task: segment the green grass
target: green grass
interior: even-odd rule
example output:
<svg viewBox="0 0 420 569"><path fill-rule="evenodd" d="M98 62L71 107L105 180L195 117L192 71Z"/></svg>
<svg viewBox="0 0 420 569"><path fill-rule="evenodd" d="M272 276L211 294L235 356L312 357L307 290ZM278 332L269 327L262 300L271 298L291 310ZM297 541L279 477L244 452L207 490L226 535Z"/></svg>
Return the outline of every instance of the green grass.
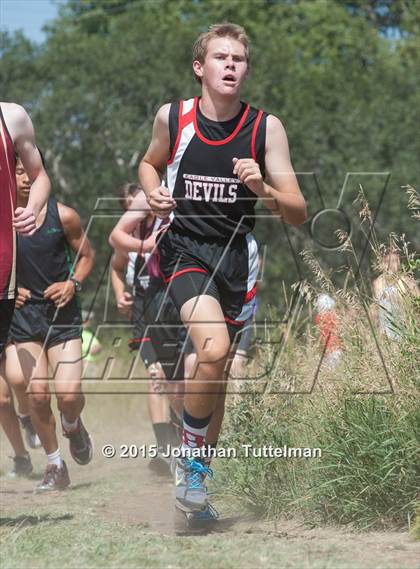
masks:
<svg viewBox="0 0 420 569"><path fill-rule="evenodd" d="M315 536L308 538L283 534L240 532L192 537L183 537L150 533L145 525L120 523L104 519L71 499L67 505L47 506L43 508L14 514L3 512L0 527L1 557L0 565L2 569L81 569L98 568L105 569L164 568L171 569L197 567L204 569L252 569L256 567L292 569L401 569L404 565L385 555L376 556L366 544L361 544L356 561L350 542L343 543L341 534L333 536L329 534L320 540ZM91 498L99 495L97 490L91 492Z"/></svg>
<svg viewBox="0 0 420 569"><path fill-rule="evenodd" d="M317 331L309 318L304 319L304 327L296 325L279 357L265 379L265 389L258 382L246 381L246 390L239 402L230 406L220 444L239 447L243 444L322 448L322 459L268 459L239 457L234 461L220 461L220 489L240 498L249 507L270 518L299 514L309 524L329 523L350 525L359 528L407 528L413 516L420 485L420 409L419 405L420 333L419 300L409 293L404 297L402 312L406 316L398 323L399 341L391 341L381 336L375 323L373 306L366 305L367 300L357 288L334 292L331 275L325 275L310 255L306 255L319 283L336 297L338 321L343 351L339 364L333 369L318 366L321 354ZM274 348L267 344L260 349L259 362L272 362ZM320 292L308 285L304 290L308 300Z"/></svg>
<svg viewBox="0 0 420 569"><path fill-rule="evenodd" d="M282 401L270 408L260 395L242 399L241 404L232 413L222 444L239 448L244 441L257 447L263 445L322 448L321 459L279 459L240 457L234 460L219 460L221 475L219 479L220 489L242 498L249 507L271 518L298 513L310 524L325 523L351 524L360 528L377 527L406 527L409 515L413 512L420 481L419 431L420 415L416 399L406 400L382 397L357 397L332 405L319 396L311 398L311 404L295 396L286 406ZM252 421L248 418L252 410Z"/></svg>
<svg viewBox="0 0 420 569"><path fill-rule="evenodd" d="M405 526L408 521L408 515L413 512L414 504L420 481L420 455L419 450L420 430L420 413L417 400L412 398L400 399L393 397L371 397L346 400L344 405L330 410L329 419L323 422L319 441L325 455L319 466L315 466L311 495L313 507L325 520L343 523L352 523L361 527L378 526L386 527Z"/></svg>

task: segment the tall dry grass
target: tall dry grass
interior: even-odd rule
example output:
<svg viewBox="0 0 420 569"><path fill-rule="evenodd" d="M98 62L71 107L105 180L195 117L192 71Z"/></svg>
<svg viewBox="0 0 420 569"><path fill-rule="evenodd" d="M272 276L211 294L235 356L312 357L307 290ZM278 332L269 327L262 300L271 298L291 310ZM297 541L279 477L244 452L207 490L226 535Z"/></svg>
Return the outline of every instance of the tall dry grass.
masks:
<svg viewBox="0 0 420 569"><path fill-rule="evenodd" d="M218 460L219 488L241 498L251 507L268 516L302 516L309 523L342 523L364 528L406 526L412 520L420 485L420 409L418 396L420 360L419 298L413 285L399 299L398 318L389 314L396 333L394 339L388 338L378 327L378 302L373 299L370 285L350 265L346 287L334 287L334 275L324 270L313 253L305 251L302 255L314 276L313 282L298 283L300 307L294 312L301 317L272 333L273 344L264 343L248 372L267 370L266 377L242 382L242 396L229 407L221 445L240 448L241 444L322 448L322 457L318 459L244 458ZM368 229L373 269L384 271L383 253L389 245L400 254L403 268L400 273L388 278L414 283L418 262L404 236L390 235L388 244L380 243L373 229L372 216L361 189L359 199L361 225ZM336 314L342 349L341 358L335 367L327 364L313 319L313 301L320 292L328 292L336 301ZM409 209L414 218L419 219L420 198L413 188L407 187ZM356 257L351 240L341 233L342 250Z"/></svg>

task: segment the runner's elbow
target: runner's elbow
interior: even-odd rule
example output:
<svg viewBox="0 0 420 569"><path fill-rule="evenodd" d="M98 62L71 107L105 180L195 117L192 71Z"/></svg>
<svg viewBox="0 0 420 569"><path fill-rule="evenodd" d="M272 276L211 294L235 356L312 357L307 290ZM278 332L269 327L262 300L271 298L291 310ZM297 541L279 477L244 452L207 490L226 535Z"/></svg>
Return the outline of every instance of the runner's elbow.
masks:
<svg viewBox="0 0 420 569"><path fill-rule="evenodd" d="M306 204L302 197L302 203L291 212L290 212L283 218L287 223L293 226L297 227L303 224L308 218Z"/></svg>
<svg viewBox="0 0 420 569"><path fill-rule="evenodd" d="M109 236L108 241L108 242L111 247L114 248L116 247L116 244L114 231L113 230Z"/></svg>

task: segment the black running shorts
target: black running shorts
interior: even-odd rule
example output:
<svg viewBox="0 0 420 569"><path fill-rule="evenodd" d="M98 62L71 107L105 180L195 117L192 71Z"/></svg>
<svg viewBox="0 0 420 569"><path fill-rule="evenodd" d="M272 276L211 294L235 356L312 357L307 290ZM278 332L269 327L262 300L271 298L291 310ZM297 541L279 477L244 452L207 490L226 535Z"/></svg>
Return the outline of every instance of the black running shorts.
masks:
<svg viewBox="0 0 420 569"><path fill-rule="evenodd" d="M252 314L258 271L258 249L254 237L250 234L234 236L230 239L207 239L178 233L169 228L159 242L160 268L174 303L179 311L185 302L199 295L210 295L218 300L222 309L232 343L239 340L239 333L244 323Z"/></svg>
<svg viewBox="0 0 420 569"><path fill-rule="evenodd" d="M163 283L155 287L152 283L146 293L146 297L149 301L146 304L145 314L146 332L147 337L149 337L155 351L157 359L161 364L168 380L176 380L183 379L184 374L183 357L183 347L186 336L186 330L179 318L179 314Z"/></svg>
<svg viewBox="0 0 420 569"><path fill-rule="evenodd" d="M13 315L15 300L0 300L0 358L8 342L9 330Z"/></svg>
<svg viewBox="0 0 420 569"><path fill-rule="evenodd" d="M183 357L182 350L186 334L186 330L179 318L178 312L175 307L172 300L166 292L166 288L162 280L158 278L153 278L145 292L141 296L136 294L134 299L132 319L133 329L133 336L129 343L131 349L139 349L141 357L146 367L158 361L161 365L168 380L183 378Z"/></svg>
<svg viewBox="0 0 420 569"><path fill-rule="evenodd" d="M145 300L145 289L140 291L136 291L134 295L133 301L131 318L131 322L133 326L132 333L132 337L128 340L129 349L133 351L138 349L142 341L144 333L145 321L144 323Z"/></svg>
<svg viewBox="0 0 420 569"><path fill-rule="evenodd" d="M79 306L77 299L73 298L68 304L58 310L52 301L43 301L27 300L21 308L15 310L10 328L9 338L13 343L40 342L48 348L52 347L73 339L81 338L82 334L82 323Z"/></svg>

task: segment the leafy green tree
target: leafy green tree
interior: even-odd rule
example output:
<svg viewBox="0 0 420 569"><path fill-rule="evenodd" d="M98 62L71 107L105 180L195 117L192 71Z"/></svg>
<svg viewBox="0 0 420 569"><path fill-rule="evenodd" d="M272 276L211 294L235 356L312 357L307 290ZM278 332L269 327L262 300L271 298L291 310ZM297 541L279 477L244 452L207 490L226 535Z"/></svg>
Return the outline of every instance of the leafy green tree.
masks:
<svg viewBox="0 0 420 569"><path fill-rule="evenodd" d="M70 0L61 8L59 17L48 28L47 42L36 47L20 34L1 33L0 76L4 100L16 100L27 107L36 123L39 143L44 148L55 189L62 199L78 208L85 221L89 219L98 197L113 196L121 182L136 179L138 162L150 139L153 118L160 104L199 93L191 68L191 46L198 33L217 21L233 21L245 27L252 41L251 73L243 98L281 118L288 133L293 163L297 172L314 172L322 194L320 198L314 176L298 175L311 215L324 206L335 208L347 172L391 172L389 187L378 218L379 236L404 230L417 246L420 242L408 220L401 184L416 184L418 147L419 65L417 38L419 19L416 3L402 0L339 1L335 0L234 0L228 3L221 0L111 0ZM280 224L262 218L257 224L256 235L260 242L269 244L273 251L288 251L268 258L264 296L270 304L278 302L278 279L288 282L298 279L290 244L297 252L313 244L307 228L283 230ZM374 210L378 206L383 188L383 177L352 176L341 204L354 222L358 216L352 203L361 182ZM105 236L114 220L105 218L96 220L91 232L101 265L110 254ZM328 265L343 261L320 248L317 253ZM359 248L365 239L362 233L353 235Z"/></svg>

